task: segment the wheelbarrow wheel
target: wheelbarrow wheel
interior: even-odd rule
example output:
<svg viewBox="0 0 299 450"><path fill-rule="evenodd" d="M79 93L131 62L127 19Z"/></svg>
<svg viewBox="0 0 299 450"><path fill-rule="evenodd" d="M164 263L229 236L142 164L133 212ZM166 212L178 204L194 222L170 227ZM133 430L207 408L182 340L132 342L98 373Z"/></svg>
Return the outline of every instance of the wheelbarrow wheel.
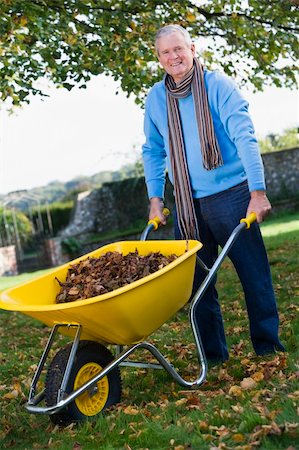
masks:
<svg viewBox="0 0 299 450"><path fill-rule="evenodd" d="M121 393L121 380L119 367L115 367L108 375L103 378L92 388L84 392L71 403L58 413L50 415L50 419L54 424L65 425L77 421L83 421L98 414L105 409L120 401ZM114 359L111 353L106 347L96 342L90 341L80 341L73 365L66 388L66 394L71 393L96 375ZM61 385L71 348L71 345L67 345L57 353L50 364L46 375L45 386L45 401L47 406L52 406L56 404L59 390Z"/></svg>

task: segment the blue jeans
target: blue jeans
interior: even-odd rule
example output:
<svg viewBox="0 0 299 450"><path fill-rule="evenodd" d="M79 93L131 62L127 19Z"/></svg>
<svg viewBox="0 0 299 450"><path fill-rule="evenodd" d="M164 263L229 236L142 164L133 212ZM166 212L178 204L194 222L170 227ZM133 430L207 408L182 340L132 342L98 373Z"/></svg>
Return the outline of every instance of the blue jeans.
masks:
<svg viewBox="0 0 299 450"><path fill-rule="evenodd" d="M237 272L244 291L249 321L252 344L257 355L261 355L284 349L278 337L279 320L268 259L259 226L256 222L248 230L242 231L228 254ZM223 247L233 230L239 223L241 218L245 217L250 198L247 181L220 193L199 199L194 199L195 208L201 240L203 247L197 254L208 267L212 266L218 255L218 246ZM217 361L224 361L228 359L228 353L222 316L216 286L216 276L197 306L196 313L196 319L206 356L208 360ZM197 290L207 274L197 265L194 279L193 294ZM175 213L175 239L182 239L179 231Z"/></svg>

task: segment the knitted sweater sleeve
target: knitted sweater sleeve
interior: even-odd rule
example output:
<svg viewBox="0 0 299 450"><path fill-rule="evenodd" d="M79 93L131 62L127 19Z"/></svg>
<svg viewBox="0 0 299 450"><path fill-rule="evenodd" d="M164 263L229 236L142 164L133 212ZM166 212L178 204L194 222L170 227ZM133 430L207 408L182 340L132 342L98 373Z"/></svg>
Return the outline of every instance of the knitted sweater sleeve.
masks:
<svg viewBox="0 0 299 450"><path fill-rule="evenodd" d="M166 157L166 153L163 138L153 120L150 113L151 105L151 97L149 96L146 103L144 122L144 132L146 140L142 148L142 153L145 177L147 188L149 198L156 197L164 198L165 179Z"/></svg>
<svg viewBox="0 0 299 450"><path fill-rule="evenodd" d="M226 89L221 90L223 94L219 96L218 101L220 118L226 132L235 145L238 153L242 161L247 177L250 191L266 189L265 184L263 164L254 128L248 109L248 103L243 97L237 88L231 80L225 78Z"/></svg>

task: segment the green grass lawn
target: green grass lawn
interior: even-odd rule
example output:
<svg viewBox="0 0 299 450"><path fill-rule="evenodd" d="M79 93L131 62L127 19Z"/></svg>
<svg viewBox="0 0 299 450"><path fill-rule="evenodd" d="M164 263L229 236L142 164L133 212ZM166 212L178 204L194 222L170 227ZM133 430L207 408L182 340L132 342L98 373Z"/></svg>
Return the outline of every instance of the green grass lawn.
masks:
<svg viewBox="0 0 299 450"><path fill-rule="evenodd" d="M91 449L158 450L162 449L187 450L253 449L290 450L298 449L298 402L299 396L298 373L298 337L299 333L298 312L299 279L298 275L299 227L299 214L289 214L269 220L262 226L269 257L281 320L281 338L287 349L286 354L280 353L262 358L254 355L248 335L248 322L241 287L229 260L225 260L218 274L218 285L230 353L230 360L221 366L210 367L206 381L200 389L188 391L174 382L165 371L122 368L123 392L121 403L113 407L95 420L61 429L53 426L47 416L31 415L24 408L32 376L50 331L46 326L30 318L15 312L0 311L0 335L1 339L0 358L1 369L0 384L0 448L30 449ZM175 366L185 378L196 377L198 372L195 350L188 321L186 307L149 338ZM24 274L18 277L1 277L0 290L30 278L35 274ZM56 344L56 348L64 345L65 339L61 337Z"/></svg>

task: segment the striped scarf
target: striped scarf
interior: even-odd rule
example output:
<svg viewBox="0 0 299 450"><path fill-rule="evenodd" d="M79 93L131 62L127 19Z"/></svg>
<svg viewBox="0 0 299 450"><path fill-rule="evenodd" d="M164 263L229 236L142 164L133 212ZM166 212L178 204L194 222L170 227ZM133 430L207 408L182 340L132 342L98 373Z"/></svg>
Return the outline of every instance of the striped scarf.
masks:
<svg viewBox="0 0 299 450"><path fill-rule="evenodd" d="M178 99L187 97L191 92L193 97L198 128L202 155L203 165L206 170L211 170L220 166L223 164L222 158L214 130L213 122L209 108L207 95L204 83L204 76L203 67L195 57L192 69L188 73L183 80L176 84L171 76L167 74L165 78L165 82L167 95L167 109L168 115L169 137L170 156L173 178L175 198L179 227L182 237L186 239L199 239L199 233L194 206L191 186L184 146L183 136L178 103Z"/></svg>

